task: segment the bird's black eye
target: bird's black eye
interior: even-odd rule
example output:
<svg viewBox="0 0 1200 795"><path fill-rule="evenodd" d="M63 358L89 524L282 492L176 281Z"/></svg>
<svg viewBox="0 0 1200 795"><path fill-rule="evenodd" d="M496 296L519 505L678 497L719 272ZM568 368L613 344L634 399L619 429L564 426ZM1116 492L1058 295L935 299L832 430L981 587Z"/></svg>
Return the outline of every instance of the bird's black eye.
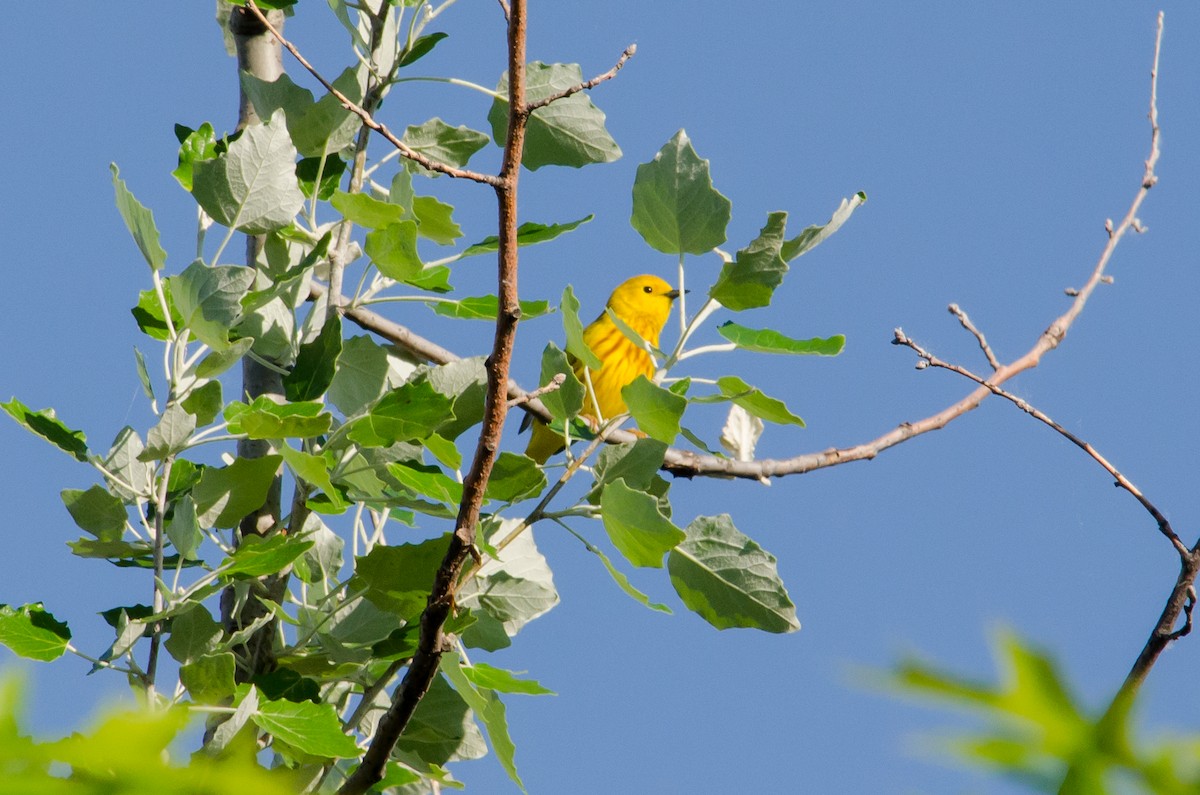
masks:
<svg viewBox="0 0 1200 795"><path fill-rule="evenodd" d="M651 285L647 285L643 287L643 291L648 294L653 293L653 289Z"/></svg>

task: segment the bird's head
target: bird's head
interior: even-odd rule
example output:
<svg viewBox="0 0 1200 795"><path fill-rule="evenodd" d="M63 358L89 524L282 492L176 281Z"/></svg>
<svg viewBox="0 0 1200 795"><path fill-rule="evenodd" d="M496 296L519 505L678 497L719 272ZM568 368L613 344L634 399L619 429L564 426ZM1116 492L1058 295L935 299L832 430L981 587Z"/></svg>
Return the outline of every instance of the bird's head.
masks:
<svg viewBox="0 0 1200 795"><path fill-rule="evenodd" d="M640 275L628 279L615 289L608 300L607 307L625 322L633 327L645 336L649 336L642 329L650 330L655 339L668 319L674 299L678 298L680 292L662 279L653 275Z"/></svg>

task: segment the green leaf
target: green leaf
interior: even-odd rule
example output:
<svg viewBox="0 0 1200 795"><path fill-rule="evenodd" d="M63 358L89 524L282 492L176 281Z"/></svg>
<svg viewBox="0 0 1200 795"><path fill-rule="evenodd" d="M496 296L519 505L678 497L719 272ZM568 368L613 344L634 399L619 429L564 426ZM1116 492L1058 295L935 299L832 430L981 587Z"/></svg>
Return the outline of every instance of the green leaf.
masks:
<svg viewBox="0 0 1200 795"><path fill-rule="evenodd" d="M450 272L449 268L443 265L424 267L410 277L404 280L406 284L427 291L441 294L451 292L453 288L448 281Z"/></svg>
<svg viewBox="0 0 1200 795"><path fill-rule="evenodd" d="M103 462L110 491L129 503L141 498L149 498L151 492L149 467L138 458L144 448L142 440L132 428L126 426L117 435Z"/></svg>
<svg viewBox="0 0 1200 795"><path fill-rule="evenodd" d="M437 162L456 167L465 166L473 155L486 146L489 139L486 134L464 126L452 127L438 118L434 118L420 125L407 127L401 140L415 151ZM437 172L430 172L417 164L414 168L431 176L437 176Z"/></svg>
<svg viewBox="0 0 1200 795"><path fill-rule="evenodd" d="M697 517L686 529L687 538L670 552L668 569L673 586L687 607L717 628L746 627L777 633L794 632L800 628L795 609L777 572L776 558L738 530L727 514Z"/></svg>
<svg viewBox="0 0 1200 795"><path fill-rule="evenodd" d="M779 424L791 424L804 427L804 421L790 411L784 403L763 393L757 388L751 386L736 376L724 376L716 381L721 393L717 395L691 398L693 403L705 403L732 402L740 406L753 415L765 420Z"/></svg>
<svg viewBox="0 0 1200 795"><path fill-rule="evenodd" d="M586 389L576 376L566 353L550 341L545 349L542 356L540 385L548 384L555 375L562 374L566 377L559 389L545 394L540 398L542 402L556 419L567 420L576 416L583 407Z"/></svg>
<svg viewBox="0 0 1200 795"><path fill-rule="evenodd" d="M70 429L57 418L53 409L48 408L34 412L15 398L6 403L0 403L0 407L22 426L32 433L41 437L53 445L73 456L78 461L84 462L88 461L88 451L85 434L81 431Z"/></svg>
<svg viewBox="0 0 1200 795"><path fill-rule="evenodd" d="M193 491L201 527L232 528L244 517L262 505L277 473L282 458L278 455L269 455L254 459L239 458L227 467L207 467Z"/></svg>
<svg viewBox="0 0 1200 795"><path fill-rule="evenodd" d="M144 356L138 348L134 347L135 360L136 364L136 371L144 393L153 404L155 398L153 388Z"/></svg>
<svg viewBox="0 0 1200 795"><path fill-rule="evenodd" d="M286 444L280 446L279 450L287 464L297 477L321 490L330 502L330 513L340 513L350 506L343 498L340 492L331 481L329 464L323 456L298 451Z"/></svg>
<svg viewBox="0 0 1200 795"><path fill-rule="evenodd" d="M118 168L115 163L110 163L110 169L115 190L117 207L126 226L150 267L155 271L163 269L166 259L166 252L161 246L158 232L152 212L139 202L128 189L124 181L120 179Z"/></svg>
<svg viewBox="0 0 1200 795"><path fill-rule="evenodd" d="M274 115L281 110L285 116L287 130L296 149L305 157L318 157L343 150L351 144L360 125L359 117L347 110L335 96L328 93L315 103L311 92L298 86L284 73L270 83L243 71L240 75L243 88L261 118L274 120ZM346 68L333 83L334 87L354 102L361 102L363 94L354 68Z"/></svg>
<svg viewBox="0 0 1200 795"><path fill-rule="evenodd" d="M713 188L708 160L700 158L693 148L685 131L681 129L659 151L650 162L639 165L634 182L631 224L652 248L668 254L703 254L726 241L726 231L731 215L731 201Z"/></svg>
<svg viewBox="0 0 1200 795"><path fill-rule="evenodd" d="M444 473L439 467L411 462L388 464L387 471L405 487L409 489L417 495L455 506L462 500L462 485Z"/></svg>
<svg viewBox="0 0 1200 795"><path fill-rule="evenodd" d="M260 702L258 712L252 716L253 722L276 739L303 753L324 758L357 758L360 752L354 740L342 732L340 720L332 704L316 704L307 701L299 702L279 700Z"/></svg>
<svg viewBox="0 0 1200 795"><path fill-rule="evenodd" d="M461 670L464 676L475 686L494 690L498 692L529 695L557 695L554 691L544 687L535 681L518 678L513 672L491 666L482 662L477 662L473 664L462 666Z"/></svg>
<svg viewBox="0 0 1200 795"><path fill-rule="evenodd" d="M546 165L581 167L593 163L613 162L621 156L621 150L604 126L605 114L594 105L586 92L581 91L536 110L529 118L522 164L531 171ZM550 64L534 61L526 66L526 101L532 103L583 83L583 77L578 64ZM507 136L508 114L508 73L500 79L488 118L492 128L492 137L498 146L503 146Z"/></svg>
<svg viewBox="0 0 1200 795"><path fill-rule="evenodd" d="M346 417L352 417L377 400L387 391L401 385L409 379L416 368L417 362L410 354L397 348L380 346L368 336L362 335L345 340L334 377L326 396Z"/></svg>
<svg viewBox="0 0 1200 795"><path fill-rule="evenodd" d="M548 241L573 230L593 219L594 215L590 214L580 219L560 224L551 224L547 225L534 222L527 222L520 225L517 231L517 246L526 246ZM471 245L460 254L460 258L498 251L499 245L498 236L489 236L477 243Z"/></svg>
<svg viewBox="0 0 1200 795"><path fill-rule="evenodd" d="M426 378L406 383L384 395L366 414L348 424L347 438L364 446L387 446L398 442L424 439L436 432L441 424L452 414L453 400L435 389Z"/></svg>
<svg viewBox="0 0 1200 795"><path fill-rule="evenodd" d="M405 48L397 62L398 67L402 68L412 64L427 54L442 40L449 36L443 32L436 32L431 34L423 35L414 40L411 46ZM486 144L486 135L484 139Z"/></svg>
<svg viewBox="0 0 1200 795"><path fill-rule="evenodd" d="M236 661L233 652L203 655L181 666L179 673L180 681L187 689L192 701L199 704L218 704L233 695L236 687L235 680Z"/></svg>
<svg viewBox="0 0 1200 795"><path fill-rule="evenodd" d="M478 571L458 592L457 604L478 617L478 621L460 634L466 645L492 651L507 646L524 625L547 612L560 601L553 582L553 575L544 557L537 549L532 530L528 528L499 551L497 557L487 560ZM496 542L514 529L520 520L504 520L495 523L496 529L487 535L487 541Z"/></svg>
<svg viewBox="0 0 1200 795"><path fill-rule="evenodd" d="M687 400L653 383L643 375L639 375L633 382L621 389L621 395L640 430L651 437L667 444L671 444L680 431L680 420L687 405Z"/></svg>
<svg viewBox="0 0 1200 795"><path fill-rule="evenodd" d="M666 605L651 601L649 597L633 585L626 574L617 568L603 551L584 540L587 550L598 557L613 580L621 590L636 601L649 608L656 611L671 614L671 609Z"/></svg>
<svg viewBox="0 0 1200 795"><path fill-rule="evenodd" d="M301 580L308 583L332 583L339 580L343 562L344 541L327 527L317 516L310 515L304 525L301 539L312 542L313 546L295 561L294 571Z"/></svg>
<svg viewBox="0 0 1200 795"><path fill-rule="evenodd" d="M140 330L148 336L159 341L167 341L169 335L166 320L162 310L161 303L154 288L139 292L138 304L130 310ZM183 322L174 303L170 289L171 279L164 279L162 284L164 292L175 328L179 329L183 326Z"/></svg>
<svg viewBox="0 0 1200 795"><path fill-rule="evenodd" d="M296 165L296 174L299 185L305 197L311 199L316 193L316 198L322 201L329 201L334 195L347 169L347 163L334 153L323 158L319 157L302 158Z"/></svg>
<svg viewBox="0 0 1200 795"><path fill-rule="evenodd" d="M780 285L789 268L781 254L787 216L786 212L772 212L757 238L745 248L738 251L734 260L723 266L717 281L709 290L709 296L731 310L740 311L769 305L774 291Z"/></svg>
<svg viewBox="0 0 1200 795"><path fill-rule="evenodd" d="M598 454L594 468L595 484L589 496L598 495L603 486L618 480L624 480L626 485L636 490L648 491L652 481L664 460L667 444L651 438L647 438L631 443L607 445Z"/></svg>
<svg viewBox="0 0 1200 795"><path fill-rule="evenodd" d="M163 412L157 424L147 433L146 446L139 456L140 461L148 462L164 459L185 449L196 427L196 418L177 403L171 403Z"/></svg>
<svg viewBox="0 0 1200 795"><path fill-rule="evenodd" d="M435 434L422 440L422 443L435 459L450 469L460 469L462 462L462 456L455 444L439 435Z"/></svg>
<svg viewBox="0 0 1200 795"><path fill-rule="evenodd" d="M413 219L390 224L367 234L364 248L365 252L383 275L397 281L407 281L416 277L421 273L423 266L417 250L417 224Z"/></svg>
<svg viewBox="0 0 1200 795"><path fill-rule="evenodd" d="M467 297L451 300L430 299L427 304L436 314L452 318L495 321L499 306L498 297L493 295ZM537 301L520 301L521 321L548 314L551 310L547 301L539 300Z"/></svg>
<svg viewBox="0 0 1200 795"><path fill-rule="evenodd" d="M530 459L525 456L504 451L496 459L486 489L485 498L507 503L514 503L537 496L547 485L546 473Z"/></svg>
<svg viewBox="0 0 1200 795"><path fill-rule="evenodd" d="M415 196L412 202L413 213L418 222L417 234L441 245L451 245L462 236L461 227L452 220L453 207L429 196Z"/></svg>
<svg viewBox="0 0 1200 795"><path fill-rule="evenodd" d="M241 300L254 281L254 270L238 266L223 266L209 267L198 259L172 280L174 301L180 313L181 322L200 340L216 351L229 348L229 333L242 314Z"/></svg>
<svg viewBox="0 0 1200 795"><path fill-rule="evenodd" d="M636 566L662 568L664 556L686 538L684 533L660 513L656 499L643 491L632 489L622 480L617 480L605 486L600 498L601 514L605 529L614 545L629 562Z"/></svg>
<svg viewBox="0 0 1200 795"><path fill-rule="evenodd" d="M515 764L515 745L510 737L504 704L493 689L478 686L466 675L461 659L457 653L452 652L443 656L441 670L483 724L499 761L513 782L524 792L525 788L517 772Z"/></svg>
<svg viewBox="0 0 1200 795"><path fill-rule="evenodd" d="M193 166L196 161L215 159L218 155L214 129L210 123L205 122L196 131L181 125L175 125L176 134L181 144L178 154L178 166L172 173L185 190L191 192L193 188Z"/></svg>
<svg viewBox="0 0 1200 795"><path fill-rule="evenodd" d="M199 527L196 507L192 497L189 493L175 503L174 509L171 519L167 522L166 533L169 540L180 556L185 559L195 559L195 553L201 544L204 537Z"/></svg>
<svg viewBox="0 0 1200 795"><path fill-rule="evenodd" d="M729 321L718 327L718 333L740 348L756 352L786 354L813 354L831 356L839 354L844 348L845 338L842 334L827 338L814 338L803 340L790 338L772 329L754 330Z"/></svg>
<svg viewBox="0 0 1200 795"><path fill-rule="evenodd" d="M580 305L578 300L574 295L572 288L569 284L564 291L560 307L566 342L566 351L577 360L581 362L588 368L592 370L598 370L602 365L601 361L587 345L583 337L583 325L579 318L578 310Z"/></svg>
<svg viewBox="0 0 1200 795"><path fill-rule="evenodd" d="M332 382L343 343L340 314L335 312L327 315L319 333L315 339L300 346L293 369L282 380L287 400L294 402L313 400L324 394Z"/></svg>
<svg viewBox="0 0 1200 795"><path fill-rule="evenodd" d="M273 700L286 700L296 702L309 701L320 704L320 685L316 680L302 676L293 670L285 668L278 668L272 671L256 675L253 679L253 683L266 698Z"/></svg>
<svg viewBox="0 0 1200 795"><path fill-rule="evenodd" d="M243 538L241 544L225 563L228 567L224 569L226 576L241 575L249 577L256 577L279 572L311 548L314 542L292 538L282 534L276 534L265 538L255 535L249 535Z"/></svg>
<svg viewBox="0 0 1200 795"><path fill-rule="evenodd" d="M224 416L228 424L228 431L232 434L244 434L251 439L307 438L322 435L328 431L332 422L332 415L325 411L322 402L298 402L279 404L264 394L248 405L240 402L232 402L225 408Z"/></svg>
<svg viewBox="0 0 1200 795"><path fill-rule="evenodd" d="M172 619L170 633L164 645L173 658L181 664L190 662L214 650L221 639L222 628L212 617L207 608L200 604L192 603Z"/></svg>
<svg viewBox="0 0 1200 795"><path fill-rule="evenodd" d="M350 587L355 591L363 591L367 599L380 608L407 619L415 619L425 607L436 573L446 554L450 538L448 534L416 544L403 544L392 546L376 545L368 555L356 558L355 571Z"/></svg>
<svg viewBox="0 0 1200 795"><path fill-rule="evenodd" d="M434 678L428 691L417 707L406 729L397 742L394 757L423 769L429 764L441 765L451 760L475 759L485 755L487 750L484 740L471 717L468 705L460 694L451 688L443 675Z"/></svg>
<svg viewBox="0 0 1200 795"><path fill-rule="evenodd" d="M222 350L214 350L204 357L195 367L195 374L197 378L214 378L223 373L235 364L239 362L254 345L256 341L253 337L244 337L231 343Z"/></svg>
<svg viewBox="0 0 1200 795"><path fill-rule="evenodd" d="M64 653L71 634L67 625L59 621L39 603L14 608L7 605L0 605L0 643L19 656L46 662L56 659Z"/></svg>
<svg viewBox="0 0 1200 795"><path fill-rule="evenodd" d="M349 193L340 191L335 192L330 202L334 208L340 212L346 220L369 229L381 229L393 224L398 223L404 219L405 211L403 207L377 199L365 193Z"/></svg>
<svg viewBox="0 0 1200 795"><path fill-rule="evenodd" d="M123 501L98 485L93 485L86 491L71 489L64 490L59 494L72 518L79 527L104 541L119 540L123 534L127 517L127 511Z"/></svg>
<svg viewBox="0 0 1200 795"><path fill-rule="evenodd" d="M222 225L250 234L261 234L287 226L303 206L304 197L299 188L295 172L296 149L289 138L282 111L276 111L265 125L250 125L229 146L227 151L213 160L197 161L193 167L193 196L209 216Z"/></svg>
<svg viewBox="0 0 1200 795"><path fill-rule="evenodd" d="M797 236L784 242L781 249L781 257L787 262L813 249L840 228L855 210L865 202L867 198L865 193L859 192L849 199L843 199L838 208L834 213L829 222L824 225L815 225L807 227Z"/></svg>
<svg viewBox="0 0 1200 795"><path fill-rule="evenodd" d="M192 390L181 403L184 409L195 417L197 428L206 425L212 422L221 411L224 404L223 400L221 383L214 380Z"/></svg>

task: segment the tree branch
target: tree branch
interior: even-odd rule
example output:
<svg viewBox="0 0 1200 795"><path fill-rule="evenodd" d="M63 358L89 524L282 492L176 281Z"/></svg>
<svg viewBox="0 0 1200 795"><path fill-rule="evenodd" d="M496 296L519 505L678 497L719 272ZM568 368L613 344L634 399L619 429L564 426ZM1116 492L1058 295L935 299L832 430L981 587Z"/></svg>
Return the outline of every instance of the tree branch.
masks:
<svg viewBox="0 0 1200 795"><path fill-rule="evenodd" d="M618 72L622 69L626 62L637 53L637 44L630 44L623 52L615 65L608 71L591 79L526 105L525 110L528 115L535 111L552 103L582 91L589 90L602 83L615 77Z"/></svg>
<svg viewBox="0 0 1200 795"><path fill-rule="evenodd" d="M470 469L465 477L456 526L421 619L418 647L388 709L379 721L361 764L339 789L339 795L360 795L381 779L392 749L436 676L442 653L449 648L442 630L453 608L458 580L468 556L478 555L475 545L477 529L484 492L494 463L508 408L508 376L520 311L518 296L517 192L528 114L525 109L526 0L512 0L508 25L509 122L500 175L491 183L496 190L499 216L498 277L499 307L492 350L487 363L488 381L482 429Z"/></svg>
<svg viewBox="0 0 1200 795"><path fill-rule="evenodd" d="M1054 430L1085 452L1114 478L1117 486L1129 492L1155 520L1161 533L1171 542L1181 557L1186 558L1191 552L1175 532L1166 516L1124 475L1090 444L1062 426L1047 415L1024 400L962 367L939 359L931 354L905 335L902 330L896 329L894 343L911 348L921 359L921 365L948 370L963 376L989 389L992 393L1009 401L1026 413Z"/></svg>

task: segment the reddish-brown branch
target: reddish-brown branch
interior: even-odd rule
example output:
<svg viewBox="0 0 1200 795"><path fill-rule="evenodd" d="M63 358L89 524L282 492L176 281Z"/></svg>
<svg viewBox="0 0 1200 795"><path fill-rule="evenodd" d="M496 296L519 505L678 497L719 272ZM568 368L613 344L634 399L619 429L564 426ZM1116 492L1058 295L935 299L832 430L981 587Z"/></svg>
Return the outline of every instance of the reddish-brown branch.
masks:
<svg viewBox="0 0 1200 795"><path fill-rule="evenodd" d="M492 351L487 363L488 384L482 429L470 469L465 477L456 526L421 619L418 648L388 710L381 718L361 763L339 790L339 795L360 795L381 779L391 751L433 681L447 642L442 629L453 608L459 578L468 556L478 554L475 543L483 496L496 456L508 408L508 377L520 308L518 299L517 192L528 113L525 109L526 0L512 0L508 23L509 123L501 173L492 183L497 193L499 224L498 279L499 308Z"/></svg>

